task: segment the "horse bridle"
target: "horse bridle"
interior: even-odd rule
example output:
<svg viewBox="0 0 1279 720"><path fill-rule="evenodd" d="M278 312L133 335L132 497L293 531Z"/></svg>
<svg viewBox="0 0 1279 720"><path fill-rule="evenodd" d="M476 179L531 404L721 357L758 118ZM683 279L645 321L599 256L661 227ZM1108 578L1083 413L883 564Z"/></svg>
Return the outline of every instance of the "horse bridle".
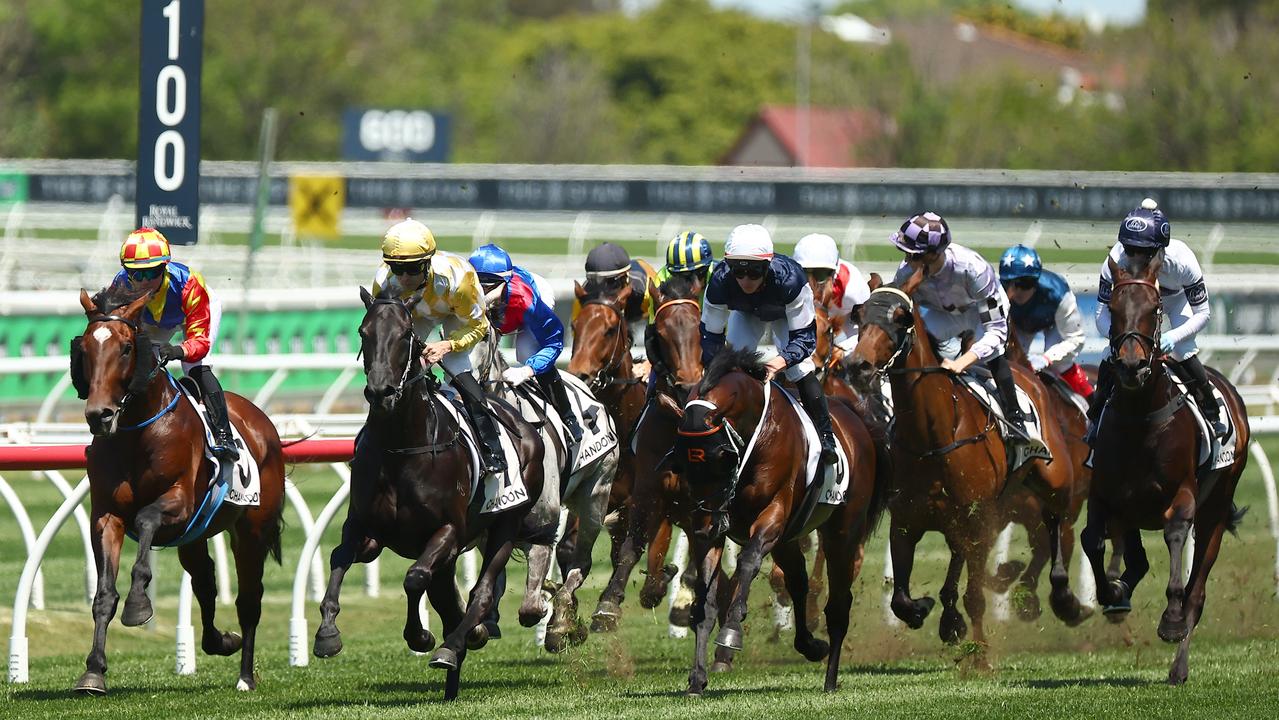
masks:
<svg viewBox="0 0 1279 720"><path fill-rule="evenodd" d="M118 315L100 313L89 318L89 325L106 322L120 322L130 328L133 333L133 337L130 343L135 354L135 364L139 346L139 337L144 331L137 322ZM154 366L142 382L138 383L131 379L127 390L120 403L121 414L130 401L138 394L134 388L146 388L164 367L158 362L158 351L152 346L151 351L155 358Z"/></svg>
<svg viewBox="0 0 1279 720"><path fill-rule="evenodd" d="M632 343L629 325L626 321L624 313L616 307L613 303L601 298L595 298L582 303L583 307L590 305L597 305L605 307L612 311L617 317L619 324L618 340L614 349L610 351L607 362L587 380L587 384L593 393L598 393L606 387L613 385L633 385L642 382L633 378L622 378L618 376L622 368L622 360L625 354L629 352Z"/></svg>
<svg viewBox="0 0 1279 720"><path fill-rule="evenodd" d="M419 373L410 378L409 374L413 364L416 348L425 344L417 334L413 324L412 314L404 301L398 298L379 298L373 300L373 305L394 305L404 312L409 324L409 329L404 338L408 343L408 350L406 363L399 382L395 390L395 397L396 403L401 399L405 390L412 385L428 376L429 372L425 364ZM361 353L356 353L358 358Z"/></svg>
<svg viewBox="0 0 1279 720"><path fill-rule="evenodd" d="M700 303L696 300L689 298L681 298L664 301L656 310L653 317L655 326L663 311L670 307L687 304L696 307L700 309ZM665 379L672 388L678 387L675 376L663 358L661 365L663 367ZM655 359L649 358L652 363Z"/></svg>
<svg viewBox="0 0 1279 720"><path fill-rule="evenodd" d="M1135 339L1141 347L1148 351L1145 361L1138 364L1137 380L1140 385L1144 385L1152 373L1155 357L1160 349L1160 340L1162 329L1162 316L1163 312L1162 295L1157 284L1152 280L1132 278L1116 282L1112 287L1112 303L1113 301L1113 292L1124 286L1138 286L1147 288L1154 293L1156 302L1155 330L1153 336L1132 329L1109 339L1111 358L1117 358L1120 348L1130 339ZM1145 347L1142 343L1148 343L1149 347Z"/></svg>

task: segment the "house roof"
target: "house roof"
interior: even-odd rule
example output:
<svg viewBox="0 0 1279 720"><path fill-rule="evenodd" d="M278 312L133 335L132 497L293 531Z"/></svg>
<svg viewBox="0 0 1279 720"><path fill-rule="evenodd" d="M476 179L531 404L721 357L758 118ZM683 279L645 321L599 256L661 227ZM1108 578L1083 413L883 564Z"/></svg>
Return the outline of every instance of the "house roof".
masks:
<svg viewBox="0 0 1279 720"><path fill-rule="evenodd" d="M722 160L729 161L750 135L762 127L770 132L785 149L795 167L852 167L858 165L856 149L859 144L884 133L886 123L880 114L872 110L819 107L810 107L808 114L808 141L805 147L801 137L801 108L794 106L765 105Z"/></svg>

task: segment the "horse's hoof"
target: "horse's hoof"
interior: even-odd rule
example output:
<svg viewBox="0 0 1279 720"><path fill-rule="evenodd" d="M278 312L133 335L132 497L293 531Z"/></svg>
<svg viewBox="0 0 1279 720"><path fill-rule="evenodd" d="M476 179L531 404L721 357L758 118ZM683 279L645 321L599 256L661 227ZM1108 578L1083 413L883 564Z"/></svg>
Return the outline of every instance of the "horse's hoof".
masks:
<svg viewBox="0 0 1279 720"><path fill-rule="evenodd" d="M1081 604L1072 593L1066 592L1059 595L1055 593L1050 596L1050 603L1056 616L1069 627L1075 627L1091 616L1092 611Z"/></svg>
<svg viewBox="0 0 1279 720"><path fill-rule="evenodd" d="M813 638L803 645L797 643L796 648L805 659L811 662L818 662L824 659L829 653L829 644L825 641L818 638Z"/></svg>
<svg viewBox="0 0 1279 720"><path fill-rule="evenodd" d="M899 604L895 602L891 604L891 608L896 616L911 629L920 629L923 623L935 605L935 600L930 597L924 597L917 600Z"/></svg>
<svg viewBox="0 0 1279 720"><path fill-rule="evenodd" d="M553 654L559 654L568 650L570 646L566 636L560 632L548 630L544 640L543 646L546 651Z"/></svg>
<svg viewBox="0 0 1279 720"><path fill-rule="evenodd" d="M72 688L73 692L79 694L89 696L105 696L108 692L103 674L94 672L85 672Z"/></svg>
<svg viewBox="0 0 1279 720"><path fill-rule="evenodd" d="M256 688L256 678L252 677L245 678L244 676L238 679L236 686L236 690L240 692L253 692Z"/></svg>
<svg viewBox="0 0 1279 720"><path fill-rule="evenodd" d="M668 619L669 623L678 627L690 627L691 621L691 606L672 606L668 614Z"/></svg>
<svg viewBox="0 0 1279 720"><path fill-rule="evenodd" d="M518 613L519 624L523 627L527 628L536 626L546 614L546 608L544 603L538 603L533 606L526 607L522 605Z"/></svg>
<svg viewBox="0 0 1279 720"><path fill-rule="evenodd" d="M601 600L598 605L596 610L592 617L591 632L600 633L613 632L617 630L620 619L621 611L620 607L616 602Z"/></svg>
<svg viewBox="0 0 1279 720"><path fill-rule="evenodd" d="M729 627L723 627L717 635L715 642L717 646L724 647L736 651L740 651L743 647L742 634L740 630Z"/></svg>
<svg viewBox="0 0 1279 720"><path fill-rule="evenodd" d="M340 632L336 630L330 635L322 635L318 630L315 638L313 648L313 654L319 658L327 658L332 657L340 653L343 648Z"/></svg>
<svg viewBox="0 0 1279 720"><path fill-rule="evenodd" d="M943 643L950 645L955 645L967 634L967 625L961 614L957 611L948 610L944 612L939 625L939 636Z"/></svg>
<svg viewBox="0 0 1279 720"><path fill-rule="evenodd" d="M1170 620L1166 611L1161 619L1157 629L1157 633L1161 640L1170 643L1178 643L1182 641L1188 633L1187 625L1184 619L1176 620Z"/></svg>
<svg viewBox="0 0 1279 720"><path fill-rule="evenodd" d="M1103 613L1107 621L1112 624L1121 624L1125 622L1132 607L1112 606L1107 606L1103 608Z"/></svg>
<svg viewBox="0 0 1279 720"><path fill-rule="evenodd" d="M151 620L154 616L153 608L148 598L143 593L142 600L132 601L126 601L121 617L121 622L124 626L131 627L135 627L143 625Z"/></svg>
<svg viewBox="0 0 1279 720"><path fill-rule="evenodd" d="M1002 593L1007 591L1015 580L1025 571L1025 562L1015 560L1002 563L996 569L996 571L990 578L988 589L996 593Z"/></svg>
<svg viewBox="0 0 1279 720"><path fill-rule="evenodd" d="M455 652L446 647L440 647L432 655L428 663L430 667L438 669L450 670L454 670L458 668L459 664L458 658Z"/></svg>
<svg viewBox="0 0 1279 720"><path fill-rule="evenodd" d="M1188 680L1188 667L1180 667L1175 662L1169 673L1167 684L1174 687L1182 685Z"/></svg>
<svg viewBox="0 0 1279 720"><path fill-rule="evenodd" d="M239 651L243 643L242 637L238 633L230 632L220 632L214 635L206 635L202 640L202 650L207 654L213 656L229 656Z"/></svg>
<svg viewBox="0 0 1279 720"><path fill-rule="evenodd" d="M1016 594L1012 598L1019 620L1026 622L1032 622L1038 619L1042 614L1042 609L1040 601L1036 593L1029 590L1025 590ZM1061 617L1060 612L1057 616Z"/></svg>
<svg viewBox="0 0 1279 720"><path fill-rule="evenodd" d="M1098 589L1098 600L1105 606L1126 607L1131 610L1131 590L1125 582L1119 579L1112 579L1103 586Z"/></svg>
<svg viewBox="0 0 1279 720"><path fill-rule="evenodd" d="M403 636L409 648L415 653L424 654L431 651L435 647L436 639L429 629L421 628L415 631L406 629Z"/></svg>
<svg viewBox="0 0 1279 720"><path fill-rule="evenodd" d="M713 662L709 669L709 672L714 673L724 673L732 670L732 663L718 660Z"/></svg>
<svg viewBox="0 0 1279 720"><path fill-rule="evenodd" d="M479 624L466 634L466 643L468 650L478 650L482 648L487 644L491 637L487 624Z"/></svg>

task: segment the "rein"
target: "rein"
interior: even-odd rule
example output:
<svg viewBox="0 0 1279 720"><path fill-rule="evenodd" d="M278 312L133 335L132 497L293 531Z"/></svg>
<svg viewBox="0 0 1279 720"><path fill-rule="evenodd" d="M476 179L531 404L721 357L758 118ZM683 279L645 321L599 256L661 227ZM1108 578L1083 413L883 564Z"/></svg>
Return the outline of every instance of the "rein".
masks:
<svg viewBox="0 0 1279 720"><path fill-rule="evenodd" d="M137 396L139 390L147 388L164 367L159 363L158 351L148 344L153 360L153 367L139 384L132 378L129 384L129 388L121 400L120 410L121 414L132 399ZM89 324L109 322L120 322L130 328L133 333L131 345L136 353L140 352L138 338L144 332L138 323L121 316L112 314L100 314L89 318ZM119 429L129 431L143 428L153 423L161 417L174 409L181 393L179 392L174 397L171 402L156 415L143 423ZM171 385L176 389L172 376L165 370Z"/></svg>
<svg viewBox="0 0 1279 720"><path fill-rule="evenodd" d="M619 325L618 339L614 349L610 351L608 359L598 371L592 375L587 384L593 393L604 389L609 386L627 386L640 384L644 381L634 378L622 378L618 376L622 368L622 362L624 355L630 351L631 341L630 329L622 312L609 301L598 298L593 298L582 303L583 307L590 305L597 305L605 307L612 311L617 318ZM611 376L604 376L607 371L613 371Z"/></svg>
<svg viewBox="0 0 1279 720"><path fill-rule="evenodd" d="M1162 317L1163 313L1162 296L1156 282L1144 279L1131 278L1115 282L1112 288L1112 304L1114 291L1126 286L1135 286L1149 289L1155 296L1155 329L1153 337L1136 330L1130 330L1109 338L1111 357L1117 357L1120 349L1130 339L1135 339L1141 347L1147 351L1147 359L1138 366L1137 375L1139 384L1144 386L1152 376L1154 356L1160 352L1160 338L1162 331ZM1148 350L1144 345L1149 344Z"/></svg>
<svg viewBox="0 0 1279 720"><path fill-rule="evenodd" d="M404 338L408 343L408 357L395 392L395 400L397 404L403 398L406 391L418 382L426 380L430 386L432 378L425 364L417 374L410 376L418 347L424 345L412 324L412 314L404 301L398 298L378 298L373 300L373 305L392 305L404 312L409 322L409 329ZM384 449L387 454L400 455L415 455L441 452L455 446L460 436L461 428L455 425L452 436L446 441L427 445L404 448ZM428 387L425 397L430 414L432 427L437 434L440 423L434 395L434 388Z"/></svg>

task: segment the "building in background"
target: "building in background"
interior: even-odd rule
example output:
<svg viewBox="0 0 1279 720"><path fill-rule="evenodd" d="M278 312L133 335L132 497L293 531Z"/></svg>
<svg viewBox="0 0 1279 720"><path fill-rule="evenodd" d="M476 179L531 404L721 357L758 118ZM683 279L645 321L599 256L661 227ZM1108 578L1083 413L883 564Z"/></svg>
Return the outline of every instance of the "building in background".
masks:
<svg viewBox="0 0 1279 720"><path fill-rule="evenodd" d="M718 164L734 166L773 166L841 168L882 166L892 161L888 156L888 143L882 141L894 134L893 122L876 111L866 109L809 107L805 140L805 125L801 107L765 105Z"/></svg>

